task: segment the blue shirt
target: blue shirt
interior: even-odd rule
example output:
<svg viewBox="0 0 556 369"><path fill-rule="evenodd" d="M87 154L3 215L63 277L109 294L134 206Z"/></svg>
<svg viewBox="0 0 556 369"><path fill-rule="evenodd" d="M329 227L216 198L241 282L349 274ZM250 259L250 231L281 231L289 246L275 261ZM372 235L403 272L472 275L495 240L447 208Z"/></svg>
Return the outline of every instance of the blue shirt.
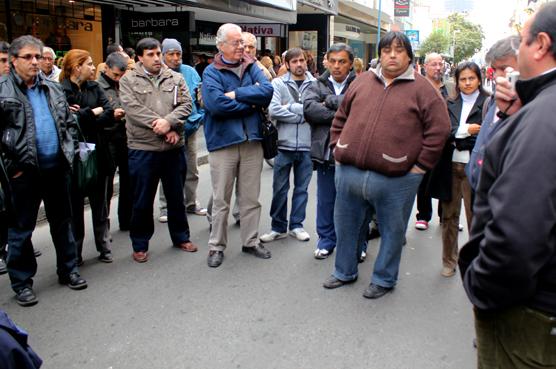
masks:
<svg viewBox="0 0 556 369"><path fill-rule="evenodd" d="M56 166L58 159L58 154L60 146L56 125L49 108L45 92L39 87L37 82L33 87L27 89L26 93L33 110L35 126L35 132L38 160L40 168L50 168Z"/></svg>

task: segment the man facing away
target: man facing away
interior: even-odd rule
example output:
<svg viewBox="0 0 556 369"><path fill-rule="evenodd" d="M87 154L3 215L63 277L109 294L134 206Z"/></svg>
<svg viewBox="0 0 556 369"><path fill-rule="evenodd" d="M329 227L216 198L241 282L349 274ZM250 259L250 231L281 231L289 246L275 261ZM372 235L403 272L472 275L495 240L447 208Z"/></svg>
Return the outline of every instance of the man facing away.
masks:
<svg viewBox="0 0 556 369"><path fill-rule="evenodd" d="M36 223L40 202L44 204L57 257L57 271L59 282L75 290L87 288L87 282L78 274L76 247L71 228L70 175L77 143L72 134L76 134L76 125L60 85L41 76L39 66L44 46L41 41L31 36L21 36L13 41L8 52L12 68L8 77L0 82L0 112L4 118L0 123L0 135L2 139L2 153L10 185L13 216L9 225L8 236L9 249L7 263L12 288L16 294L16 302L23 306L35 305L38 301L32 288L34 275L38 271L31 240Z"/></svg>
<svg viewBox="0 0 556 369"><path fill-rule="evenodd" d="M339 107L349 86L356 77L354 72L350 72L354 59L353 50L348 44L338 43L331 46L325 56L327 71L316 80L312 82L304 97L304 114L307 121L311 126L311 155L317 174L317 195L316 226L318 237L317 245L314 255L316 259L325 259L332 253L336 246L336 234L334 224L334 209L336 194L336 190L334 182L335 170L333 154L329 147L330 137L330 130L335 114Z"/></svg>
<svg viewBox="0 0 556 369"><path fill-rule="evenodd" d="M207 209L201 207L197 199L197 190L199 179L199 174L197 160L197 131L204 119L204 110L197 106L197 90L200 86L202 80L193 67L182 63L182 51L181 44L175 39L168 38L162 41L162 49L163 61L169 68L178 73L181 73L188 87L192 101L192 110L184 125L184 129L185 141L184 148L186 152L187 171L184 188L184 193L186 204L186 212L204 217L207 213ZM167 221L167 204L162 187L159 192L159 196L160 212L159 221L163 222Z"/></svg>
<svg viewBox="0 0 556 369"><path fill-rule="evenodd" d="M432 199L427 189L429 180L430 171L423 176L423 179L418 189L417 198L417 210L415 228L419 230L427 230L429 227L429 223L432 218ZM442 56L437 53L430 53L425 56L424 67L425 77L439 92L445 100L448 98L448 92L446 87L443 82L443 76L444 62Z"/></svg>
<svg viewBox="0 0 556 369"><path fill-rule="evenodd" d="M133 250L133 259L140 263L148 261L149 241L154 232L153 211L153 204L157 189L158 182L162 180L162 185L168 201L168 227L173 246L187 252L196 252L198 247L190 241L190 233L185 208L183 189L186 172L186 162L184 150L183 125L191 111L191 100L187 86L182 76L162 64L161 46L158 40L151 38L144 38L137 43L136 51L139 61L133 70L127 72L120 81L120 96L126 115L126 126L129 151L128 155L131 184L133 195L133 207L130 228L130 234Z"/></svg>
<svg viewBox="0 0 556 369"><path fill-rule="evenodd" d="M240 219L242 251L264 259L270 258L272 254L259 243L258 230L261 208L259 201L260 181L263 159L261 124L261 109L269 104L272 97L273 88L262 72L255 64L255 59L244 53L244 44L240 27L229 23L221 26L217 32L216 41L219 52L215 57L214 62L206 68L203 74L202 94L206 112L204 129L207 145L213 192L212 225L209 241L209 254L207 260L208 267L218 267L222 263L227 242L227 226L231 195L236 180Z"/></svg>
<svg viewBox="0 0 556 369"><path fill-rule="evenodd" d="M269 108L269 114L271 119L275 120L278 131L278 155L274 158L273 177L273 195L270 212L272 219L270 232L259 237L262 242L270 242L287 236L288 224L290 235L300 241L309 241L310 235L304 230L303 225L305 218L308 195L307 189L312 175L311 146L311 130L303 114L303 101L302 96L315 78L307 70L307 65L304 52L298 48L292 48L285 53L285 64L288 69L288 73L272 81L274 92ZM293 170L294 189L292 196L292 207L288 223L287 212L288 194L290 183L290 174Z"/></svg>
<svg viewBox="0 0 556 369"><path fill-rule="evenodd" d="M410 42L406 35L400 32L388 32L379 42L380 64L369 73L362 74L351 84L335 117L331 131L331 147L337 162L335 183L337 192L334 217L337 236L337 250L334 273L324 282L324 288L336 288L356 280L358 275L358 260L372 211L376 211L382 237L370 284L362 296L368 298L379 298L393 289L397 280L405 232L417 190L424 173L435 165L439 158L450 130L450 123L445 103L434 87L411 67L413 56Z"/></svg>
<svg viewBox="0 0 556 369"><path fill-rule="evenodd" d="M556 111L556 1L546 4L524 23L517 57L520 79L513 90L505 78L497 78L496 99L501 119L508 118L496 124L494 133L487 146L476 193L470 239L460 252L459 264L466 293L474 306L475 328L477 337L478 369L556 368L556 220L556 152L554 145L556 134L554 118Z"/></svg>

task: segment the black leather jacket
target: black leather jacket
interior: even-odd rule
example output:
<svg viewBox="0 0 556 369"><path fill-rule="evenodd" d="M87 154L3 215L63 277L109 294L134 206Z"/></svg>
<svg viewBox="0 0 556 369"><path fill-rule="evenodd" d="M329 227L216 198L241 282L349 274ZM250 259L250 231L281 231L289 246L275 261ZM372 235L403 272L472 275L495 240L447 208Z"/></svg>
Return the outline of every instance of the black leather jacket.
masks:
<svg viewBox="0 0 556 369"><path fill-rule="evenodd" d="M353 72L348 75L346 84L342 91L341 95L336 95L333 87L331 83L328 79L330 75L328 71L311 83L304 95L304 114L306 121L311 125L311 156L313 161L320 163L328 163L333 165L334 161L332 153L327 157L328 148L330 140L330 130L334 116L342 101L344 95L352 81L356 78Z"/></svg>
<svg viewBox="0 0 556 369"><path fill-rule="evenodd" d="M556 316L556 167L554 163L556 159L556 130L554 125L556 90L556 70L537 77L516 82L516 91L524 105L518 112L496 125L496 130L487 146L474 203L474 215L468 243L461 249L459 261L460 270L464 279L464 287L471 302L479 309L493 311L524 305Z"/></svg>
<svg viewBox="0 0 556 369"><path fill-rule="evenodd" d="M29 167L38 167L38 162L35 132L35 127L32 107L26 95L26 85L18 75L12 70L9 75L0 79L0 127L1 147L0 151L5 163L7 173L9 177ZM38 75L38 87L46 93L50 111L55 121L61 150L66 164L71 168L77 143L75 121L69 110L66 98L59 84Z"/></svg>

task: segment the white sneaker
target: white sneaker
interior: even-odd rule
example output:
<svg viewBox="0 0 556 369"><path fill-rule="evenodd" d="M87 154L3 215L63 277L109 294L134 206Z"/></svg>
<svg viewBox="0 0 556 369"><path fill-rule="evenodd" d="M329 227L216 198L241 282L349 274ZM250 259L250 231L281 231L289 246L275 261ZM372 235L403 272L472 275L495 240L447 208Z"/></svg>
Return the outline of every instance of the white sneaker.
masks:
<svg viewBox="0 0 556 369"><path fill-rule="evenodd" d="M328 250L324 249L317 249L314 251L314 255L315 259L319 259L320 260L328 258L328 257L330 254L330 252Z"/></svg>
<svg viewBox="0 0 556 369"><path fill-rule="evenodd" d="M289 233L290 235L300 241L309 241L310 239L310 235L302 228L294 228L296 229L292 229Z"/></svg>
<svg viewBox="0 0 556 369"><path fill-rule="evenodd" d="M167 223L168 221L168 216L166 215L160 215L158 219L159 221L159 222L163 223Z"/></svg>
<svg viewBox="0 0 556 369"><path fill-rule="evenodd" d="M259 238L261 242L266 243L270 242L287 237L287 233L280 233L275 231L271 231L271 232L264 234Z"/></svg>

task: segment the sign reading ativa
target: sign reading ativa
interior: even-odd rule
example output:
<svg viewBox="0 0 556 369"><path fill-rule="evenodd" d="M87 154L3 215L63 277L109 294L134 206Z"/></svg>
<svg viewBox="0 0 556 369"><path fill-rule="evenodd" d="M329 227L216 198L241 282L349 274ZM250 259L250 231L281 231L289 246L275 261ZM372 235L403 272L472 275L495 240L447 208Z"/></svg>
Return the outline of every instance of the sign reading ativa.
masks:
<svg viewBox="0 0 556 369"><path fill-rule="evenodd" d="M148 19L131 19L131 27L133 28L156 27L179 26L179 19L175 18L158 19L154 18Z"/></svg>

